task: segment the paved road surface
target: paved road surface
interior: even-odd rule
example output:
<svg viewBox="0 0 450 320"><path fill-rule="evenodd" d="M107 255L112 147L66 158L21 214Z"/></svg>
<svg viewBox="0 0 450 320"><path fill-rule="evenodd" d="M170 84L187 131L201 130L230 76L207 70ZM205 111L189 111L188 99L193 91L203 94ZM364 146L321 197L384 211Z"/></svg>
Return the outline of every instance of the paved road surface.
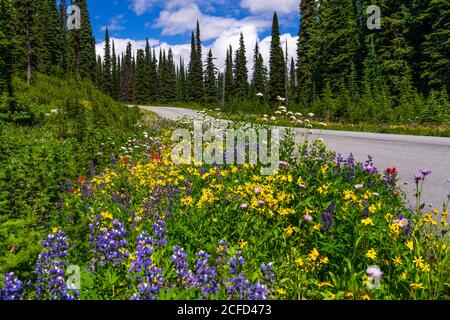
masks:
<svg viewBox="0 0 450 320"><path fill-rule="evenodd" d="M450 138L411 136L386 134L320 130L313 130L313 136L321 137L332 150L345 156L353 153L356 159L361 162L366 161L368 154L374 157L375 166L380 170L390 167L397 167L399 171L400 182L407 194L410 203L414 203L414 192L415 184L413 180L413 174L423 167L430 168L433 172L427 180L423 198L427 205L436 208L441 209L444 202L450 192L450 185L447 181L450 177ZM173 120L185 116L195 116L197 112L190 109L163 107L140 107L152 111L161 117Z"/></svg>

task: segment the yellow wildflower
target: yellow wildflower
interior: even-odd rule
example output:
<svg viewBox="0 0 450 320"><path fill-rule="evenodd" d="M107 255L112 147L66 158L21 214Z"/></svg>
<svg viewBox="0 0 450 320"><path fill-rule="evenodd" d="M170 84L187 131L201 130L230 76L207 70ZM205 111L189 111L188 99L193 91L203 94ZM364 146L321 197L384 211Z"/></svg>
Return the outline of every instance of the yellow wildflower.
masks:
<svg viewBox="0 0 450 320"><path fill-rule="evenodd" d="M103 212L99 215L101 215L102 218L103 216L103 218L112 220L113 219L113 215L111 213L107 212Z"/></svg>
<svg viewBox="0 0 450 320"><path fill-rule="evenodd" d="M418 267L420 266L420 268L423 264L423 260L422 256L419 256L419 258L415 257L415 259L413 260L417 268Z"/></svg>
<svg viewBox="0 0 450 320"><path fill-rule="evenodd" d="M319 222L317 225L316 223L313 227L314 230L316 231L320 231L321 229L321 225Z"/></svg>
<svg viewBox="0 0 450 320"><path fill-rule="evenodd" d="M345 293L345 297L349 298L354 296L353 292L349 291Z"/></svg>
<svg viewBox="0 0 450 320"><path fill-rule="evenodd" d="M304 263L303 259L299 257L299 258L296 259L295 262L299 267L300 265L300 267L304 265Z"/></svg>
<svg viewBox="0 0 450 320"><path fill-rule="evenodd" d="M362 300L371 300L370 296L366 294L362 296Z"/></svg>
<svg viewBox="0 0 450 320"><path fill-rule="evenodd" d="M181 198L181 203L185 206L192 206L193 202L193 198L191 196L187 196L189 197L186 197L182 199Z"/></svg>
<svg viewBox="0 0 450 320"><path fill-rule="evenodd" d="M247 247L248 246L248 242L243 240L241 240L239 244L240 248L243 249Z"/></svg>
<svg viewBox="0 0 450 320"><path fill-rule="evenodd" d="M404 280L408 279L407 278L407 272L403 272L401 275L401 279Z"/></svg>
<svg viewBox="0 0 450 320"><path fill-rule="evenodd" d="M324 258L323 256L320 260L320 263L324 264L328 264L329 262L329 258L325 256Z"/></svg>
<svg viewBox="0 0 450 320"><path fill-rule="evenodd" d="M371 214L375 213L377 210L378 209L376 205L372 204L373 205L370 205L368 209Z"/></svg>
<svg viewBox="0 0 450 320"><path fill-rule="evenodd" d="M430 272L430 265L426 263L425 263L421 265L421 268L423 272Z"/></svg>
<svg viewBox="0 0 450 320"><path fill-rule="evenodd" d="M424 284L418 283L412 282L411 284L410 282L410 287L415 290L418 289L424 289L426 288L422 285Z"/></svg>
<svg viewBox="0 0 450 320"><path fill-rule="evenodd" d="M287 293L285 289L281 288L279 289L277 289L276 292L281 295L285 295Z"/></svg>
<svg viewBox="0 0 450 320"><path fill-rule="evenodd" d="M402 265L402 261L400 257L396 256L395 258L394 256L393 262L395 266L397 266Z"/></svg>
<svg viewBox="0 0 450 320"><path fill-rule="evenodd" d="M376 258L377 253L376 252L372 247L366 254L366 258L367 257L370 259L375 260Z"/></svg>
<svg viewBox="0 0 450 320"><path fill-rule="evenodd" d="M374 226L373 220L369 217L365 219L363 219L362 218L361 223L366 226L368 226L369 225Z"/></svg>
<svg viewBox="0 0 450 320"><path fill-rule="evenodd" d="M407 242L406 245L409 249L410 250L412 251L414 248L413 241L411 240Z"/></svg>
<svg viewBox="0 0 450 320"><path fill-rule="evenodd" d="M321 282L317 284L318 288L325 287L334 287L334 285L328 282Z"/></svg>
<svg viewBox="0 0 450 320"><path fill-rule="evenodd" d="M311 261L316 261L319 256L320 255L318 250L315 248L313 248L313 249L309 255L308 254L308 259Z"/></svg>
<svg viewBox="0 0 450 320"><path fill-rule="evenodd" d="M294 231L293 227L292 226L288 226L285 230L285 234L288 236L292 235Z"/></svg>
<svg viewBox="0 0 450 320"><path fill-rule="evenodd" d="M52 229L52 233L57 233L59 230L59 228L57 227L53 227Z"/></svg>
<svg viewBox="0 0 450 320"><path fill-rule="evenodd" d="M387 222L388 222L392 220L393 219L393 215L391 213L387 213L385 216L386 223Z"/></svg>

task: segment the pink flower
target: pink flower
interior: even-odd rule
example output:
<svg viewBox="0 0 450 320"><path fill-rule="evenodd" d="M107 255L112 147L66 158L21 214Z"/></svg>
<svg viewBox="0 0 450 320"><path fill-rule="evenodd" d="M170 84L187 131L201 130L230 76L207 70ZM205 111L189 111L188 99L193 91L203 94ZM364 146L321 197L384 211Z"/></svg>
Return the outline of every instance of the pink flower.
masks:
<svg viewBox="0 0 450 320"><path fill-rule="evenodd" d="M283 168L289 167L289 163L288 162L280 161L279 162L279 166Z"/></svg>
<svg viewBox="0 0 450 320"><path fill-rule="evenodd" d="M248 209L249 205L247 204L242 204L240 207L240 209Z"/></svg>
<svg viewBox="0 0 450 320"><path fill-rule="evenodd" d="M259 200L258 203L259 206L262 206L266 204L266 202L265 201Z"/></svg>
<svg viewBox="0 0 450 320"><path fill-rule="evenodd" d="M313 217L311 215L307 214L308 215L304 215L304 217L303 217L305 221L310 222L314 221L313 220Z"/></svg>
<svg viewBox="0 0 450 320"><path fill-rule="evenodd" d="M364 187L364 185L362 184L358 184L353 187L358 190L359 189L365 188Z"/></svg>
<svg viewBox="0 0 450 320"><path fill-rule="evenodd" d="M262 193L263 189L260 187L256 187L254 191L255 194L259 194Z"/></svg>

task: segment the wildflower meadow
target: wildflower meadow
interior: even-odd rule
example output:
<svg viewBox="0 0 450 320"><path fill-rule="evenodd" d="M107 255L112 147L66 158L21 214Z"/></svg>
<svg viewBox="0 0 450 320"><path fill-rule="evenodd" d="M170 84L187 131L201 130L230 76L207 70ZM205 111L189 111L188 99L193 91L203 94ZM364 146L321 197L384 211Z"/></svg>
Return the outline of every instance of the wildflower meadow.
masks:
<svg viewBox="0 0 450 320"><path fill-rule="evenodd" d="M299 146L288 133L281 142L279 168L275 174L262 176L258 165L175 164L170 157L175 143L170 139L176 124L154 118L144 127L145 131L130 137L118 154L112 156L110 166L93 176L80 176L76 182L66 182L51 219L51 233L41 242L42 251L36 259L34 271L25 279L11 272L4 275L0 298L12 300L19 299L131 299L135 300L178 299L262 300L273 299L341 299L356 300L383 299L448 299L450 295L450 246L448 240L448 207L426 211L421 204L420 195L432 170L423 168L411 179L416 183L418 203L416 208L408 208L398 185L397 168L376 168L376 159L369 158L363 163L357 163L352 155L345 156L329 151L322 141L309 139L307 132Z"/></svg>

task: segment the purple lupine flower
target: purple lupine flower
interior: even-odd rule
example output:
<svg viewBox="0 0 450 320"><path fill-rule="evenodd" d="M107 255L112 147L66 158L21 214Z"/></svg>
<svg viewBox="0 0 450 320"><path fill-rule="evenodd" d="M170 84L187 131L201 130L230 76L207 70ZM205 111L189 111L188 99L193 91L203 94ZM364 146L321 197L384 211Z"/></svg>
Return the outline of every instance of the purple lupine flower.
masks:
<svg viewBox="0 0 450 320"><path fill-rule="evenodd" d="M194 277L193 273L189 268L187 260L187 255L183 248L178 245L172 248L174 253L170 258L173 263L174 261L175 267L175 273L177 277L179 282L183 288L191 288L194 283Z"/></svg>
<svg viewBox="0 0 450 320"><path fill-rule="evenodd" d="M154 243L152 243L156 246L158 246L165 247L167 244L166 233L167 231L165 225L165 220L161 217L159 217L157 221L153 224L153 232L154 240L153 238Z"/></svg>
<svg viewBox="0 0 450 320"><path fill-rule="evenodd" d="M328 230L332 227L333 221L332 215L328 212L324 212L322 215L322 231L324 231Z"/></svg>
<svg viewBox="0 0 450 320"><path fill-rule="evenodd" d="M3 281L4 285L4 289L0 289L0 300L23 300L23 289L24 287L22 281L14 277L14 273L8 273Z"/></svg>
<svg viewBox="0 0 450 320"><path fill-rule="evenodd" d="M44 249L39 255L37 264L35 269L35 273L37 276L37 280L35 284L36 292L36 297L39 299L64 300L75 300L79 294L76 290L68 288L65 277L65 270L66 264L63 259L67 257L68 241L64 232L60 230L50 235L45 239L42 242Z"/></svg>
<svg viewBox="0 0 450 320"><path fill-rule="evenodd" d="M276 277L274 272L273 269L273 264L271 263L267 264L262 264L260 268L261 268L262 273L265 283L265 284L269 285L273 283L274 282Z"/></svg>
<svg viewBox="0 0 450 320"><path fill-rule="evenodd" d="M127 232L124 227L123 223L116 219L113 219L112 228L110 229L104 227L99 229L94 230L94 232L91 236L90 241L92 248L93 257L91 261L91 267L93 271L96 266L103 266L110 262L115 266L121 263L129 256L129 252L127 250L128 244L126 237ZM89 226L93 228L99 226L98 222Z"/></svg>
<svg viewBox="0 0 450 320"><path fill-rule="evenodd" d="M258 282L258 283L249 287L248 290L247 296L248 300L268 300L268 296L270 292L269 288L265 285L262 284Z"/></svg>
<svg viewBox="0 0 450 320"><path fill-rule="evenodd" d="M217 271L215 267L210 267L208 263L210 256L209 254L204 252L205 251L201 251L196 254L197 257L195 271L195 286L201 288L201 293L205 296L210 294L214 295L218 292L219 288L217 277L218 276Z"/></svg>

